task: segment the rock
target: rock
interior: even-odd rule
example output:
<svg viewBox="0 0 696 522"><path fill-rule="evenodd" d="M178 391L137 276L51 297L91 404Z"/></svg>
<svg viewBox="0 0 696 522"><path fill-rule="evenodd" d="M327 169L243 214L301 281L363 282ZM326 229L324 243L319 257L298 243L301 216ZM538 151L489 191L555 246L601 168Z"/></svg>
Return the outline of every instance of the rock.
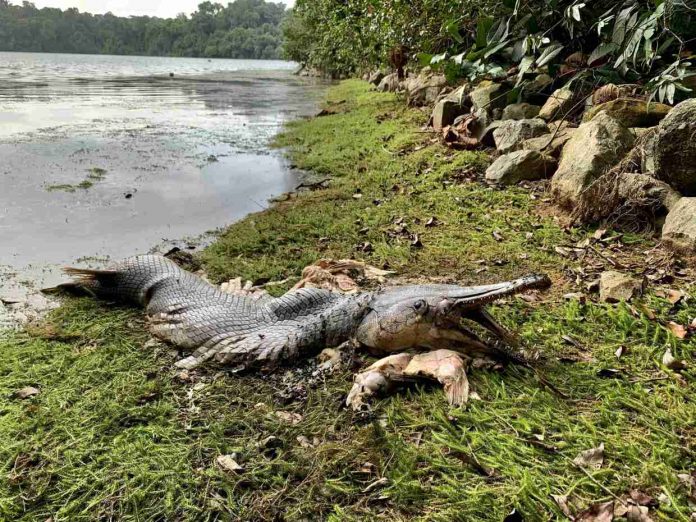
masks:
<svg viewBox="0 0 696 522"><path fill-rule="evenodd" d="M668 183L677 190L688 196L696 196L696 99L690 99L675 106L665 118L659 124L654 150L654 164L656 176Z"/></svg>
<svg viewBox="0 0 696 522"><path fill-rule="evenodd" d="M655 206L670 210L676 206L678 202L682 199L681 195L667 184L647 174L635 173L625 173L618 177L617 192L619 199L625 202L636 201L651 201L655 202Z"/></svg>
<svg viewBox="0 0 696 522"><path fill-rule="evenodd" d="M521 148L524 140L540 136L548 133L549 129L546 123L540 119L536 118L534 119L512 120L503 120L501 124L493 131L493 137L497 149L503 153L510 152Z"/></svg>
<svg viewBox="0 0 696 522"><path fill-rule="evenodd" d="M654 152L657 141L658 131L657 127L654 127L646 130L644 134L643 145L641 153L641 171L644 173L655 173L655 167Z"/></svg>
<svg viewBox="0 0 696 522"><path fill-rule="evenodd" d="M446 99L438 101L433 110L432 117L432 124L434 129L439 130L449 125L453 124L457 117L466 113L468 109L456 102Z"/></svg>
<svg viewBox="0 0 696 522"><path fill-rule="evenodd" d="M490 113L497 108L503 109L507 103L507 97L508 89L501 84L492 82L488 80L484 80L477 85L469 94L472 105L472 110L482 109Z"/></svg>
<svg viewBox="0 0 696 522"><path fill-rule="evenodd" d="M543 105L545 103L548 96L548 92L553 83L553 78L545 73L541 73L523 86L523 90L521 94L524 100L530 103Z"/></svg>
<svg viewBox="0 0 696 522"><path fill-rule="evenodd" d="M444 75L431 75L429 76L420 76L409 79L404 83L404 87L407 93L407 103L412 106L420 106L429 105L435 102L438 96L447 85L447 81Z"/></svg>
<svg viewBox="0 0 696 522"><path fill-rule="evenodd" d="M526 150L535 150L549 155L555 158L559 158L563 148L572 136L576 129L568 126L562 126L556 133L549 124L550 129L550 133L538 137L525 140L522 144L522 148Z"/></svg>
<svg viewBox="0 0 696 522"><path fill-rule="evenodd" d="M369 83L378 86L385 76L383 72L378 70L374 72L369 76L368 81Z"/></svg>
<svg viewBox="0 0 696 522"><path fill-rule="evenodd" d="M399 88L401 83L396 72L388 75L384 76L378 85L377 89L382 92L396 92Z"/></svg>
<svg viewBox="0 0 696 522"><path fill-rule="evenodd" d="M627 274L616 271L606 271L601 274L600 283L600 300L603 302L614 303L622 301L629 301L633 298L642 296L644 285L644 280L639 280Z"/></svg>
<svg viewBox="0 0 696 522"><path fill-rule="evenodd" d="M31 386L27 386L15 392L15 396L20 399L23 400L33 397L39 394L40 390L36 388Z"/></svg>
<svg viewBox="0 0 696 522"><path fill-rule="evenodd" d="M662 231L662 240L669 246L675 250L691 254L696 253L696 197L683 197L677 201L670 210L666 218Z"/></svg>
<svg viewBox="0 0 696 522"><path fill-rule="evenodd" d="M552 191L562 205L571 206L577 203L580 194L595 180L617 164L632 147L634 141L634 137L629 130L605 113L600 113L590 122L581 125L572 135L566 144L562 152L558 170L552 179L551 186Z"/></svg>
<svg viewBox="0 0 696 522"><path fill-rule="evenodd" d="M671 110L670 106L660 103L653 102L649 103L643 100L626 98L618 98L592 107L583 115L583 122L591 121L600 112L604 111L615 119L625 127L651 127L657 125Z"/></svg>
<svg viewBox="0 0 696 522"><path fill-rule="evenodd" d="M523 180L535 180L547 178L554 172L556 165L556 160L549 156L533 150L521 150L508 153L497 158L487 170L485 176L488 183L500 185L508 185L515 184Z"/></svg>
<svg viewBox="0 0 696 522"><path fill-rule="evenodd" d="M566 88L562 88L555 91L547 100L539 112L538 116L546 121L550 121L567 117L567 113L571 111L574 104L575 98L574 92Z"/></svg>
<svg viewBox="0 0 696 522"><path fill-rule="evenodd" d="M540 106L527 103L515 103L507 106L503 109L502 116L502 120L520 120L534 118L538 115L541 108Z"/></svg>

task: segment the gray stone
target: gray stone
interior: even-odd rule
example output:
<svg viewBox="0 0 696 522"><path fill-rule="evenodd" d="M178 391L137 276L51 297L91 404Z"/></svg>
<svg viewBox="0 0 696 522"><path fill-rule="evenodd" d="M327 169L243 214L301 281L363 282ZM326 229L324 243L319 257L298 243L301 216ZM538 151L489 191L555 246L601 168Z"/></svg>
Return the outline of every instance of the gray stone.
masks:
<svg viewBox="0 0 696 522"><path fill-rule="evenodd" d="M550 121L561 118L565 118L572 108L575 100L575 94L569 89L563 88L555 91L547 100L541 109L538 116L546 121Z"/></svg>
<svg viewBox="0 0 696 522"><path fill-rule="evenodd" d="M516 104L511 104L505 107L502 113L502 120L520 120L534 118L538 115L541 108L540 106L527 103L514 103Z"/></svg>
<svg viewBox="0 0 696 522"><path fill-rule="evenodd" d="M549 129L546 123L540 119L536 118L534 119L512 120L503 120L501 124L493 131L493 136L496 147L500 152L505 153L522 148L522 144L526 139L533 138L549 133Z"/></svg>
<svg viewBox="0 0 696 522"><path fill-rule="evenodd" d="M690 196L696 196L696 99L690 99L675 106L667 116L660 122L654 148L654 159L655 175L685 195Z"/></svg>
<svg viewBox="0 0 696 522"><path fill-rule="evenodd" d="M378 70L378 71L373 72L370 76L369 75L368 82L374 85L379 85L385 76L383 72Z"/></svg>
<svg viewBox="0 0 696 522"><path fill-rule="evenodd" d="M472 105L472 109L483 109L490 113L497 108L503 109L507 103L507 97L508 89L501 84L492 82L488 80L484 80L473 89L469 95Z"/></svg>
<svg viewBox="0 0 696 522"><path fill-rule="evenodd" d="M696 197L682 197L671 209L666 218L662 231L662 238L664 242L674 249L680 251L690 254L696 254Z"/></svg>
<svg viewBox="0 0 696 522"><path fill-rule="evenodd" d="M615 271L606 271L601 274L600 281L600 301L604 302L613 303L624 301L629 301L633 298L642 296L645 282L644 279L636 279L630 275Z"/></svg>
<svg viewBox="0 0 696 522"><path fill-rule="evenodd" d="M562 152L559 167L551 182L551 188L559 203L566 206L574 206L578 201L581 194L592 182L605 173L620 161L631 149L635 138L631 132L605 113L600 113L590 122L582 124L572 135L566 144Z"/></svg>
<svg viewBox="0 0 696 522"><path fill-rule="evenodd" d="M453 123L457 117L467 112L467 109L458 103L447 99L442 99L435 106L432 115L432 124L434 129L439 130Z"/></svg>
<svg viewBox="0 0 696 522"><path fill-rule="evenodd" d="M643 147L641 153L641 171L644 173L655 173L655 166L654 153L658 134L657 127L654 127L646 130L644 135L648 135L644 138Z"/></svg>
<svg viewBox="0 0 696 522"><path fill-rule="evenodd" d="M407 94L407 103L412 106L420 106L429 105L435 102L438 96L447 85L447 81L444 75L430 75L428 76L420 76L406 80L404 83L404 88Z"/></svg>
<svg viewBox="0 0 696 522"><path fill-rule="evenodd" d="M670 112L671 107L665 104L630 98L619 98L595 105L588 109L583 116L583 122L591 121L597 114L603 111L607 113L626 127L651 127L657 125Z"/></svg>
<svg viewBox="0 0 696 522"><path fill-rule="evenodd" d="M486 182L499 185L508 185L515 184L523 180L535 180L547 178L552 174L556 166L556 159L536 151L526 150L521 150L508 153L497 158L490 167L486 170Z"/></svg>
<svg viewBox="0 0 696 522"><path fill-rule="evenodd" d="M656 207L662 207L665 209L670 210L674 208L683 197L676 191L667 184L649 175L640 173L625 173L617 178L617 197L624 202L637 201L654 202Z"/></svg>
<svg viewBox="0 0 696 522"><path fill-rule="evenodd" d="M557 132L549 125L550 129L550 133L538 137L525 140L522 144L522 148L526 150L535 150L549 155L556 158L560 157L563 148L572 136L576 129L568 126L562 126Z"/></svg>
<svg viewBox="0 0 696 522"><path fill-rule="evenodd" d="M396 92L399 88L401 83L396 72L383 77L378 86L377 89L382 92Z"/></svg>

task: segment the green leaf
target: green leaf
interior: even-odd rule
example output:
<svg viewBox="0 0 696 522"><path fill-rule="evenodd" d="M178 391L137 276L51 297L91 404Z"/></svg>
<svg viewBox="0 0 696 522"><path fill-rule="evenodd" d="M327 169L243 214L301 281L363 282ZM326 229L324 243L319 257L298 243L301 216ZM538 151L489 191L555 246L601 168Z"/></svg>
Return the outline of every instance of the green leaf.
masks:
<svg viewBox="0 0 696 522"><path fill-rule="evenodd" d="M479 18L477 25L476 38L476 46L480 49L486 48L487 42L487 36L492 27L494 23L494 19L490 17L483 16Z"/></svg>
<svg viewBox="0 0 696 522"><path fill-rule="evenodd" d="M537 60L537 67L543 67L555 58L564 48L564 46L560 44L552 44L546 47Z"/></svg>
<svg viewBox="0 0 696 522"><path fill-rule="evenodd" d="M610 42L608 43L603 43L593 50L588 59L588 65L591 66L595 63L599 61L606 56L618 50L617 44Z"/></svg>
<svg viewBox="0 0 696 522"><path fill-rule="evenodd" d="M445 31L452 39L458 43L463 43L464 40L460 33L459 28L459 24L458 20L450 20L445 26Z"/></svg>
<svg viewBox="0 0 696 522"><path fill-rule="evenodd" d="M417 54L417 59L420 65L424 67L430 65L432 62L433 55L429 53L424 53L422 52Z"/></svg>

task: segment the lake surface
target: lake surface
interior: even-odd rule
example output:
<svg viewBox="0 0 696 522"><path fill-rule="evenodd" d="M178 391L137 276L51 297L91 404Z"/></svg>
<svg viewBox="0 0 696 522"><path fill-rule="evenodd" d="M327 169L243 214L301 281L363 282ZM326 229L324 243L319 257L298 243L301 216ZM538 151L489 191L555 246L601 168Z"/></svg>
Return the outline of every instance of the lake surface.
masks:
<svg viewBox="0 0 696 522"><path fill-rule="evenodd" d="M58 265L102 266L114 259L176 245L184 247L196 241L187 240L266 207L269 198L292 189L298 181L279 151L269 151L268 144L286 121L315 113L326 84L291 75L294 63L271 61L12 53L0 53L0 300L5 300L4 311L22 308L33 288L52 285L62 280Z"/></svg>

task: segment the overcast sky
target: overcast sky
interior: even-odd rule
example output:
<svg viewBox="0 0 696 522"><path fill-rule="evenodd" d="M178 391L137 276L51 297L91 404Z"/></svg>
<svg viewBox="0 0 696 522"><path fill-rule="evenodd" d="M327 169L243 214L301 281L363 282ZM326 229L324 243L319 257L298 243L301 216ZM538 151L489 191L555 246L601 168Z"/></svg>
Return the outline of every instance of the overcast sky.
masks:
<svg viewBox="0 0 696 522"><path fill-rule="evenodd" d="M141 15L165 17L173 17L182 12L189 14L204 0L31 0L38 8L47 7L57 7L63 9L76 7L82 12L89 12L97 14L101 14L109 11L116 15L126 16L133 15ZM272 0L282 2L290 6L294 5L294 0ZM226 4L231 0L218 0L218 3ZM20 4L20 0L11 0L11 3Z"/></svg>

